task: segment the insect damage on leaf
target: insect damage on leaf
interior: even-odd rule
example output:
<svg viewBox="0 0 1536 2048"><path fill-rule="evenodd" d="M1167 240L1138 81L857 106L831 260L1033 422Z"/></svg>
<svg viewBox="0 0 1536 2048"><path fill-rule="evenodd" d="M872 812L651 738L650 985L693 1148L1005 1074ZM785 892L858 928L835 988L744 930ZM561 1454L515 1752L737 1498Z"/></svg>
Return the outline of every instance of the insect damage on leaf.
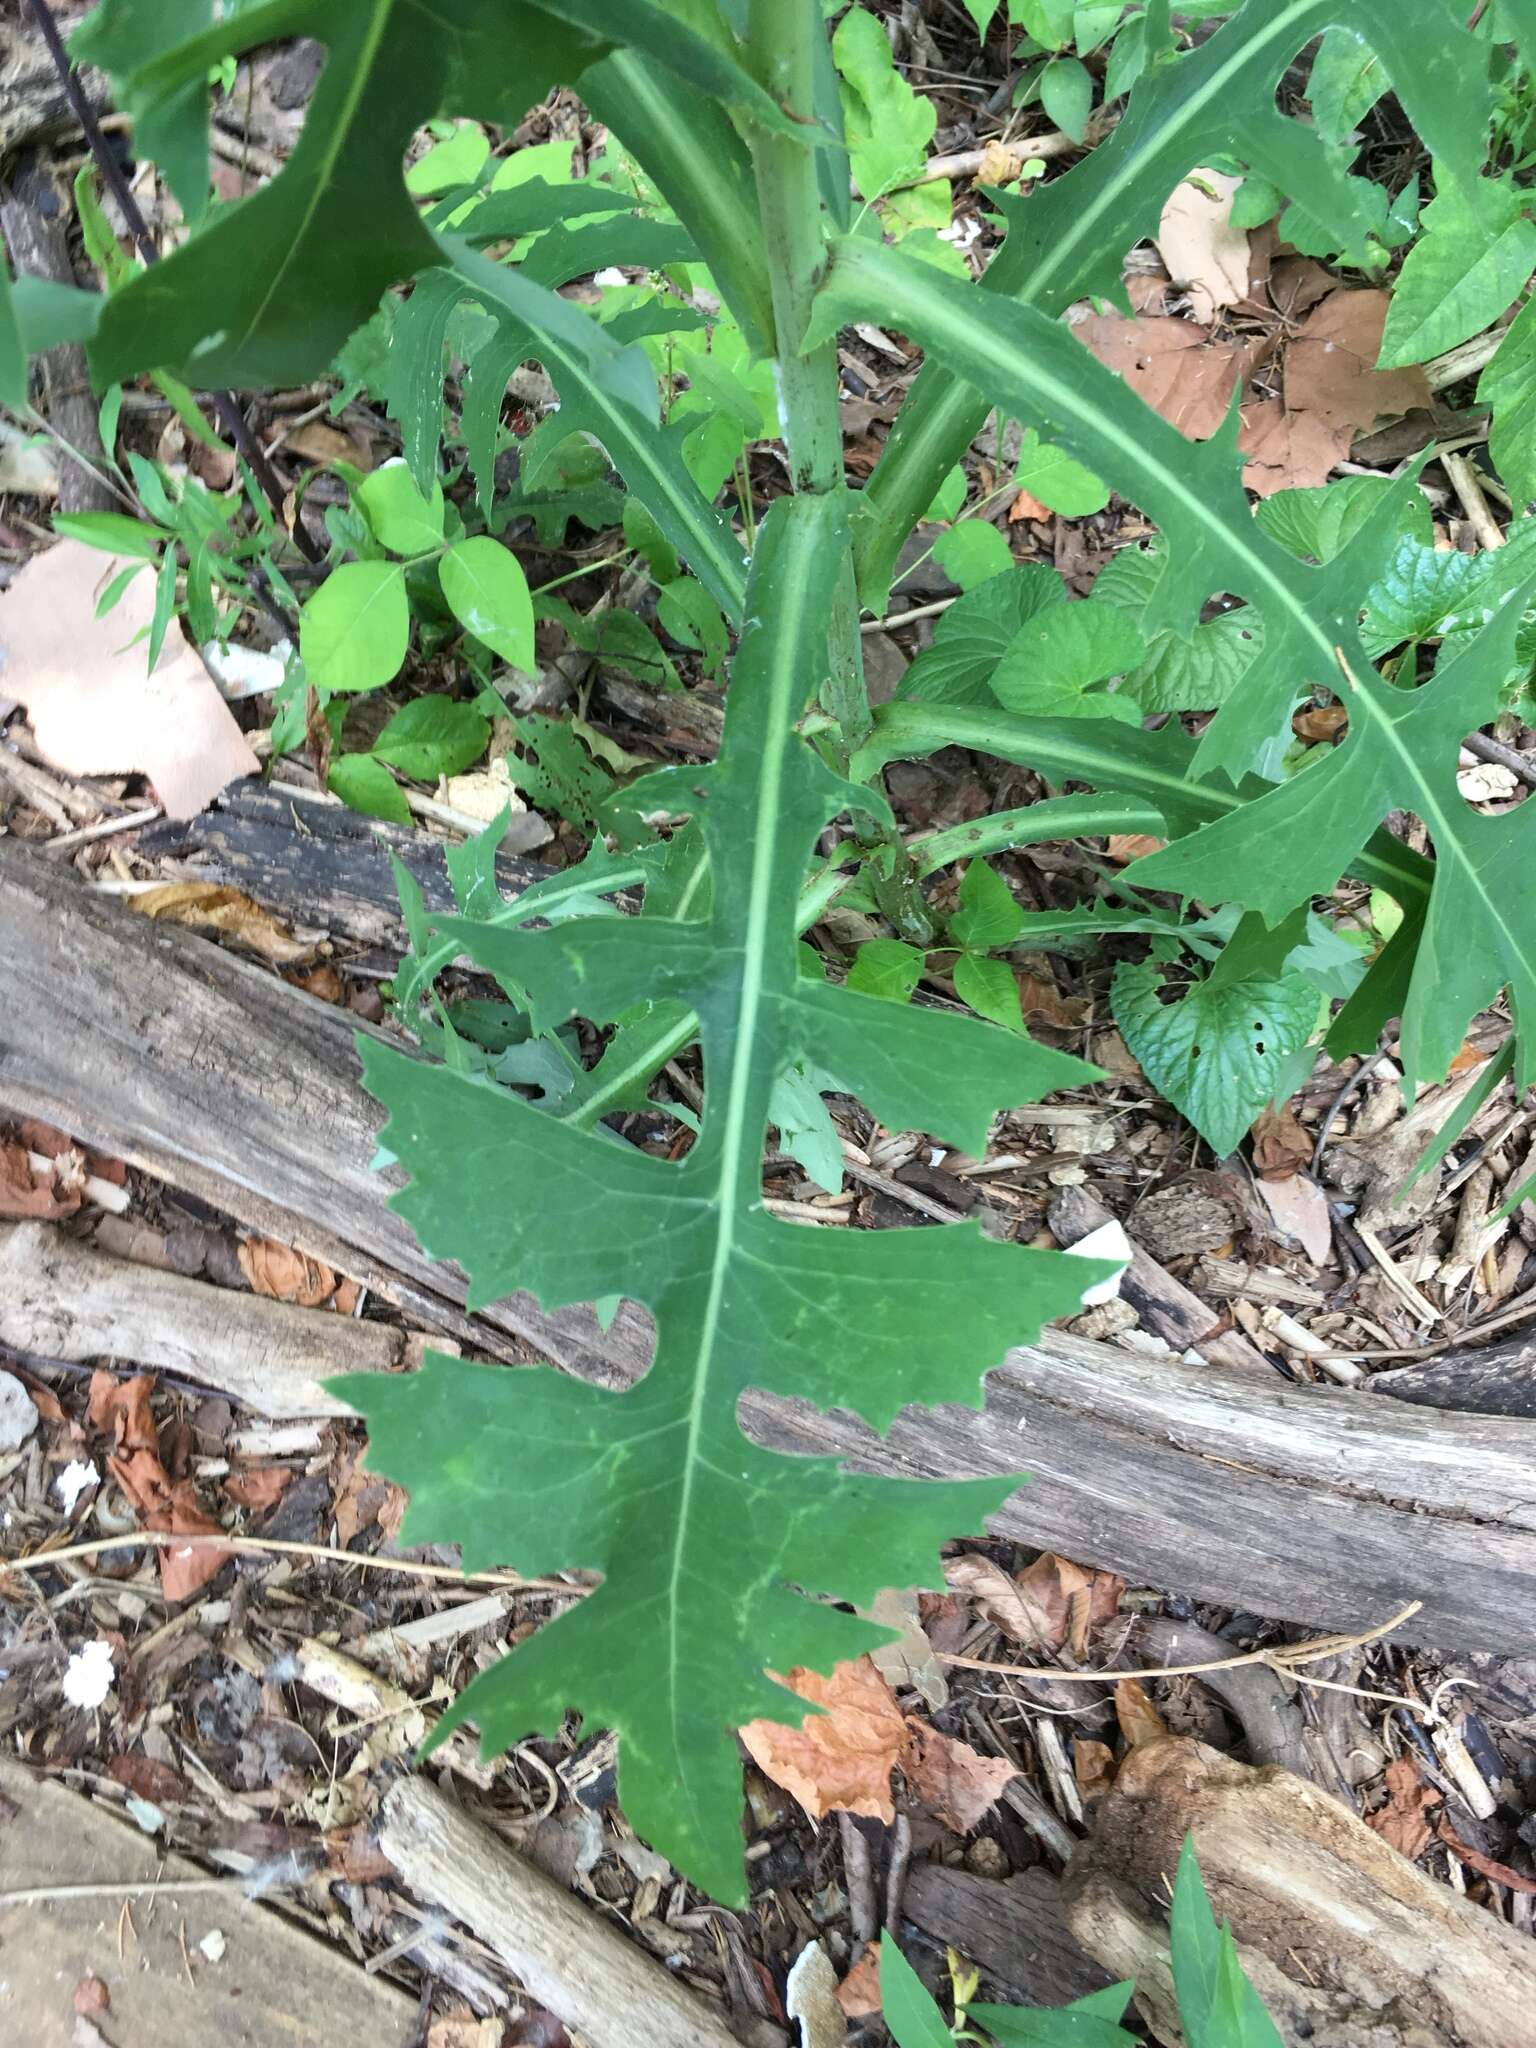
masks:
<svg viewBox="0 0 1536 2048"><path fill-rule="evenodd" d="M542 1369L509 1372L434 1356L420 1376L335 1383L368 1416L374 1465L412 1491L407 1540L460 1542L468 1568L494 1562L530 1573L579 1566L605 1575L594 1594L475 1681L439 1726L474 1720L492 1751L574 1709L619 1732L624 1808L637 1830L719 1898L742 1900L741 1783L731 1730L753 1719L799 1721L804 1707L764 1672L827 1668L883 1640L883 1631L814 1597L868 1603L882 1585L936 1583L939 1540L982 1523L1015 1482L906 1483L843 1472L833 1460L776 1456L744 1437L735 1410L746 1389L857 1409L879 1430L909 1401L979 1402L983 1373L1108 1270L989 1240L972 1228L821 1233L776 1221L762 1207L761 1145L779 1077L805 1060L863 1098L880 1121L980 1150L993 1110L1090 1077L1083 1063L972 1019L883 1002L801 976L796 952L795 901L814 836L841 809L880 801L836 778L790 728L826 671L826 623L845 531L835 499L777 503L759 535L719 762L699 771L663 771L640 787L650 800L695 813L707 848L713 896L707 919L575 919L536 933L445 917L436 928L526 1004L538 1029L573 1012L607 1023L642 995L690 1003L698 1015L707 1091L699 1141L678 1166L574 1129L483 1083L366 1043L365 1078L391 1112L383 1141L412 1178L396 1202L430 1251L467 1267L473 1304L525 1286L549 1306L622 1293L650 1307L659 1329L654 1363L637 1387L618 1394Z"/></svg>

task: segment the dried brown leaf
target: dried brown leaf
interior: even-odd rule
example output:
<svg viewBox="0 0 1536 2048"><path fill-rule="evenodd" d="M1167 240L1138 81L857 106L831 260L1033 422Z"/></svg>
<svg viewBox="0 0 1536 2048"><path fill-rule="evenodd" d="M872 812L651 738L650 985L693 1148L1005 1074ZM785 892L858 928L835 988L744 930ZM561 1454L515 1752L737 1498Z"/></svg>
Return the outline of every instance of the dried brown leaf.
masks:
<svg viewBox="0 0 1536 2048"><path fill-rule="evenodd" d="M900 1762L910 1793L943 1825L959 1835L971 1833L996 1802L1018 1770L1004 1758L984 1756L968 1744L914 1718L908 1718L909 1745Z"/></svg>
<svg viewBox="0 0 1536 2048"><path fill-rule="evenodd" d="M879 2014L881 2010L879 1975L879 1943L868 1942L860 1957L838 1986L835 1996L844 2015L852 2020Z"/></svg>
<svg viewBox="0 0 1536 2048"><path fill-rule="evenodd" d="M1079 1737L1073 1743L1073 1766L1076 1783L1085 1802L1091 1804L1103 1796L1112 1786L1117 1772L1116 1758L1110 1746L1094 1739Z"/></svg>
<svg viewBox="0 0 1536 2048"><path fill-rule="evenodd" d="M1437 1789L1422 1782L1416 1763L1411 1756L1401 1755L1387 1764L1385 1774L1388 1797L1387 1804L1366 1817L1367 1825L1411 1861L1416 1860L1433 1838L1434 1832L1426 1816L1429 1809L1439 1805L1443 1794Z"/></svg>
<svg viewBox="0 0 1536 2048"><path fill-rule="evenodd" d="M261 1512L275 1505L285 1492L293 1477L292 1468L275 1465L248 1469L229 1474L224 1481L223 1489L227 1498L250 1512Z"/></svg>
<svg viewBox="0 0 1536 2048"><path fill-rule="evenodd" d="M1206 328L1187 320L1109 313L1088 315L1072 330L1099 360L1120 375L1150 406L1188 438L1201 441L1214 434L1226 415L1234 390L1252 369L1255 353L1251 345L1214 341Z"/></svg>
<svg viewBox="0 0 1536 2048"><path fill-rule="evenodd" d="M1108 859L1117 864L1125 864L1143 856L1163 849L1167 842L1151 835L1141 834L1112 834L1108 836L1106 850Z"/></svg>
<svg viewBox="0 0 1536 2048"><path fill-rule="evenodd" d="M1291 1109L1287 1106L1266 1108L1252 1127L1252 1157L1255 1170L1264 1179L1274 1181L1288 1180L1311 1161L1313 1149L1312 1140Z"/></svg>
<svg viewBox="0 0 1536 2048"><path fill-rule="evenodd" d="M35 1171L30 1164L29 1149L24 1143L8 1140L0 1143L0 1217L51 1220L74 1213L82 1203L79 1189L60 1191L51 1172Z"/></svg>
<svg viewBox="0 0 1536 2048"><path fill-rule="evenodd" d="M1117 1720L1123 1737L1132 1750L1169 1739L1170 1730L1140 1682L1131 1678L1122 1678L1116 1682L1114 1697Z"/></svg>
<svg viewBox="0 0 1536 2048"><path fill-rule="evenodd" d="M88 1402L89 1422L113 1438L114 1450L107 1456L108 1469L144 1528L180 1535L217 1535L221 1526L202 1509L191 1478L172 1479L162 1461L150 1404L153 1376L144 1373L119 1383L109 1372L97 1371L92 1377ZM186 1600L217 1573L233 1553L220 1545L159 1546L156 1553L163 1593L171 1603Z"/></svg>
<svg viewBox="0 0 1536 2048"><path fill-rule="evenodd" d="M1355 436L1352 427L1332 425L1313 411L1290 411L1280 398L1268 398L1244 406L1238 446L1247 459L1242 477L1246 486L1260 496L1268 496L1282 489L1315 487L1325 482L1338 462L1346 458Z"/></svg>
<svg viewBox="0 0 1536 2048"><path fill-rule="evenodd" d="M1461 1860L1490 1880L1527 1895L1536 1895L1536 1880L1506 1865L1467 1845L1458 1838L1443 1814L1438 1818L1435 1831L1443 1843Z"/></svg>
<svg viewBox="0 0 1536 2048"><path fill-rule="evenodd" d="M272 965L285 966L307 963L314 958L315 946L297 940L252 898L236 888L208 883L168 883L128 898L130 906L141 915L203 931L211 931L233 940Z"/></svg>
<svg viewBox="0 0 1536 2048"><path fill-rule="evenodd" d="M1386 291L1335 289L1315 305L1286 349L1284 364L1284 396L1289 409L1314 413L1330 426L1362 433L1371 431L1377 423L1432 404L1432 396L1423 366L1383 371L1376 367L1391 294Z"/></svg>
<svg viewBox="0 0 1536 2048"><path fill-rule="evenodd" d="M115 607L98 619L97 599L126 563L73 540L62 540L29 561L12 582L0 610L0 639L5 647L7 687L26 705L39 750L54 767L76 776L140 771L150 778L161 803L171 817L193 817L233 780L259 772L259 763L195 651L172 632L153 675L146 674L143 636L151 624L157 579L143 566Z"/></svg>
<svg viewBox="0 0 1536 2048"><path fill-rule="evenodd" d="M784 1681L797 1696L826 1710L795 1726L764 1720L753 1721L739 1730L745 1747L764 1775L793 1796L813 1820L837 1810L890 1821L895 1819L889 1777L907 1745L906 1723L889 1687L866 1656L837 1664L829 1678L798 1667Z"/></svg>
<svg viewBox="0 0 1536 2048"><path fill-rule="evenodd" d="M1314 1265L1321 1265L1328 1258L1332 1245L1332 1221L1327 1196L1309 1173L1296 1173L1285 1179L1260 1178L1256 1187L1277 1230L1298 1242Z"/></svg>
<svg viewBox="0 0 1536 2048"><path fill-rule="evenodd" d="M252 1237L239 1243L238 1257L241 1270L255 1293L308 1308L319 1307L331 1299L337 1290L337 1277L326 1264L273 1240Z"/></svg>
<svg viewBox="0 0 1536 2048"><path fill-rule="evenodd" d="M954 1590L968 1592L987 1616L1011 1638L1055 1651L1069 1645L1077 1657L1085 1655L1092 1626L1117 1612L1125 1582L1114 1574L1090 1570L1048 1551L1014 1580L984 1556L969 1555L945 1561L946 1580Z"/></svg>

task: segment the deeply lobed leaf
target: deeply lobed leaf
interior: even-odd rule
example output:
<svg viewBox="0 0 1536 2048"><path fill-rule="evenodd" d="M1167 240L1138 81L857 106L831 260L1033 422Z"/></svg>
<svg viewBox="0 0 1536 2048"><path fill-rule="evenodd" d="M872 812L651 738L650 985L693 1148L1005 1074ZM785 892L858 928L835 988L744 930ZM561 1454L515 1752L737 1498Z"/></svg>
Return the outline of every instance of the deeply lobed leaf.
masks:
<svg viewBox="0 0 1536 2048"><path fill-rule="evenodd" d="M572 1012L606 1022L640 997L688 1003L698 1016L707 1087L700 1138L680 1166L627 1150L475 1080L369 1043L366 1080L391 1111L383 1141L412 1178L396 1202L430 1252L466 1266L475 1303L527 1286L549 1305L624 1293L650 1307L658 1327L656 1361L636 1388L614 1394L538 1368L514 1373L435 1358L420 1376L339 1383L369 1419L372 1463L411 1489L407 1540L462 1542L468 1566L493 1561L531 1572L579 1565L604 1574L599 1591L478 1679L439 1726L475 1719L490 1750L577 1709L620 1733L624 1807L637 1828L716 1896L741 1899L740 1784L730 1730L755 1716L798 1721L805 1706L764 1672L823 1668L878 1641L881 1631L806 1594L865 1603L881 1585L933 1582L941 1537L979 1523L1012 1483L910 1484L850 1475L830 1461L777 1457L749 1443L734 1416L746 1388L860 1409L878 1429L911 1399L978 1403L982 1373L1047 1318L1075 1307L1092 1268L985 1238L973 1229L822 1233L778 1222L762 1207L760 1150L777 1082L806 1062L864 1098L879 1119L980 1150L992 1111L1091 1074L1080 1062L969 1018L896 1006L802 977L796 951L796 899L815 835L847 804L874 800L837 779L791 729L826 670L826 619L846 531L830 497L779 502L760 531L719 762L650 778L641 795L695 815L708 852L711 909L705 918L575 918L535 933L463 919L437 921L445 941L491 970L543 1026Z"/></svg>

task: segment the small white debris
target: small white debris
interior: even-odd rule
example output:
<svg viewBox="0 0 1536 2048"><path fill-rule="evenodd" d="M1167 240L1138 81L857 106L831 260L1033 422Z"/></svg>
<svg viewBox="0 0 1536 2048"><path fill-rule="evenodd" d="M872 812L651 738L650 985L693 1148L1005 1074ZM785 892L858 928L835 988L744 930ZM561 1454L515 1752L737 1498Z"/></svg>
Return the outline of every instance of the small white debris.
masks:
<svg viewBox="0 0 1536 2048"><path fill-rule="evenodd" d="M23 1384L12 1375L0 1373L0 1453L17 1450L34 1434L38 1423L37 1411Z"/></svg>
<svg viewBox="0 0 1536 2048"><path fill-rule="evenodd" d="M101 1706L112 1689L114 1673L111 1645L99 1637L71 1655L63 1677L63 1696L72 1705L90 1710Z"/></svg>
<svg viewBox="0 0 1536 2048"><path fill-rule="evenodd" d="M616 266L610 266L596 273L593 278L593 283L600 287L620 287L627 284L628 280L624 272Z"/></svg>
<svg viewBox="0 0 1536 2048"><path fill-rule="evenodd" d="M77 1459L68 1464L55 1480L55 1489L60 1498L66 1517L72 1515L82 1494L99 1482L100 1475L94 1463Z"/></svg>
<svg viewBox="0 0 1536 2048"><path fill-rule="evenodd" d="M1098 1282L1084 1290L1082 1300L1084 1307L1090 1307L1112 1301L1119 1297L1124 1270L1133 1256L1133 1248L1121 1224L1116 1220L1111 1220L1066 1249L1070 1255L1119 1262L1121 1270L1107 1280Z"/></svg>
<svg viewBox="0 0 1536 2048"><path fill-rule="evenodd" d="M286 679L294 656L293 642L283 637L268 651L232 643L224 646L215 639L205 643L200 650L204 665L226 702L235 702L278 690Z"/></svg>
<svg viewBox="0 0 1536 2048"><path fill-rule="evenodd" d="M211 1930L199 1940L197 1947L210 1963L218 1963L224 1958L227 1946L225 1936L218 1928Z"/></svg>
<svg viewBox="0 0 1536 2048"><path fill-rule="evenodd" d="M785 2008L789 2017L799 2022L800 2048L837 2048L846 2039L847 2023L836 1998L837 1972L818 1942L810 1942L800 1954L786 1980Z"/></svg>
<svg viewBox="0 0 1536 2048"><path fill-rule="evenodd" d="M939 1168L948 1156L947 1149L930 1146L928 1156L928 1162L931 1168Z"/></svg>

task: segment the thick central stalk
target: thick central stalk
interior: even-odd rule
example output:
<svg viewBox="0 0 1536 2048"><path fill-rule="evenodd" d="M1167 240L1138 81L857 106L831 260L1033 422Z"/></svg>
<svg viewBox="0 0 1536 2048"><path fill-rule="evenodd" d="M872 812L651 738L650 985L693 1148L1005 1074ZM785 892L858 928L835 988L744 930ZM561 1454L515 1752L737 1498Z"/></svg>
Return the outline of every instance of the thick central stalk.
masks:
<svg viewBox="0 0 1536 2048"><path fill-rule="evenodd" d="M827 256L816 156L818 130L813 114L816 39L825 35L817 0L750 0L747 38L749 59L762 83L805 135L754 130L751 144L772 294L780 416L795 491L819 495L842 493L845 487L835 339L805 355L800 351ZM839 581L829 621L828 710L836 720L845 761L869 731L869 710L864 686L856 588L851 553Z"/></svg>

